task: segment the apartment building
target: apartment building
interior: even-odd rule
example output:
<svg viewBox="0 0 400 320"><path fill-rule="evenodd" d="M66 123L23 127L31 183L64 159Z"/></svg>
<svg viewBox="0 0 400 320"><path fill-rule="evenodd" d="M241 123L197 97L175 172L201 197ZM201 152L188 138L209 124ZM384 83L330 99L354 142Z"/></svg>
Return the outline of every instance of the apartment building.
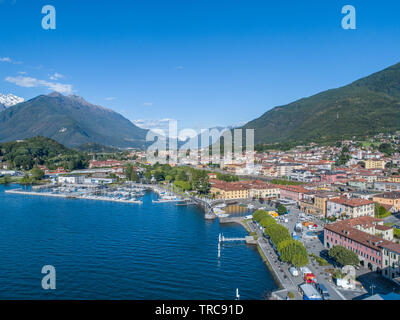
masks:
<svg viewBox="0 0 400 320"><path fill-rule="evenodd" d="M211 186L210 189L210 193L214 195L216 199L224 199L228 200L233 199L245 199L249 198L249 189L244 187L240 184L236 183L229 183L221 181L215 180L214 181L210 181Z"/></svg>
<svg viewBox="0 0 400 320"><path fill-rule="evenodd" d="M384 257L386 253L384 252L385 248L394 251L400 251L400 245L381 237L381 232L378 227L383 227L383 221L368 217L362 217L357 219L345 220L327 225L324 229L324 246L328 249L338 245L342 246L356 253L357 254L362 266L367 267L384 275L384 271L386 262ZM389 264L393 261L387 258Z"/></svg>
<svg viewBox="0 0 400 320"><path fill-rule="evenodd" d="M327 203L327 217L336 217L338 218L342 216L346 216L352 218L356 218L362 216L369 216L374 217L374 202L369 200L361 199L349 199L345 197L338 198L330 199Z"/></svg>
<svg viewBox="0 0 400 320"><path fill-rule="evenodd" d="M262 199L266 199L270 200L279 198L280 196L280 190L278 186L270 184L266 184L260 181L253 181L246 184L249 189L249 195L251 198Z"/></svg>
<svg viewBox="0 0 400 320"><path fill-rule="evenodd" d="M382 249L382 275L385 277L394 281L398 284L400 284L400 245L393 243L385 243L381 245Z"/></svg>
<svg viewBox="0 0 400 320"><path fill-rule="evenodd" d="M372 201L379 203L379 204L389 208L392 212L396 212L400 211L400 191L395 191L393 192L388 192L374 196Z"/></svg>
<svg viewBox="0 0 400 320"><path fill-rule="evenodd" d="M386 162L384 160L370 159L366 161L365 162L365 168L368 169L385 169Z"/></svg>

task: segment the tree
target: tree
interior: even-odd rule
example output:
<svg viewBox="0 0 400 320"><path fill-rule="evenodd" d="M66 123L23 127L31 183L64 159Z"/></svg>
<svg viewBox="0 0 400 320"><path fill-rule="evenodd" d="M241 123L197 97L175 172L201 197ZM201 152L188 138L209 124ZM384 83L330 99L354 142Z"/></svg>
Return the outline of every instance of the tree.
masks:
<svg viewBox="0 0 400 320"><path fill-rule="evenodd" d="M268 213L267 216L263 217L263 219L259 222L262 227L265 228L270 225L272 225L276 224L276 222Z"/></svg>
<svg viewBox="0 0 400 320"><path fill-rule="evenodd" d="M359 260L357 254L350 250L342 246L335 246L328 251L328 255L332 258L339 264L343 266L350 265L355 266L359 264Z"/></svg>
<svg viewBox="0 0 400 320"><path fill-rule="evenodd" d="M277 246L281 242L292 238L288 230L288 229L283 226L276 223L272 224L268 224L264 229L265 233L269 236L272 242Z"/></svg>
<svg viewBox="0 0 400 320"><path fill-rule="evenodd" d="M301 267L306 266L309 262L308 256L305 256L301 254L295 254L292 258L292 264L297 267Z"/></svg>
<svg viewBox="0 0 400 320"><path fill-rule="evenodd" d="M392 156L395 151L390 143L383 143L379 146L378 150L383 153L386 155L384 156Z"/></svg>
<svg viewBox="0 0 400 320"><path fill-rule="evenodd" d="M188 181L188 178L185 172L183 171L185 170L180 170L176 178L176 180L183 181Z"/></svg>
<svg viewBox="0 0 400 320"><path fill-rule="evenodd" d="M200 194L208 194L210 189L210 185L208 177L206 171L200 170L196 170L193 172L192 179L192 183L193 189L197 191Z"/></svg>
<svg viewBox="0 0 400 320"><path fill-rule="evenodd" d="M157 170L154 175L154 177L157 181L161 181L165 180L165 175L163 171L161 171Z"/></svg>
<svg viewBox="0 0 400 320"><path fill-rule="evenodd" d="M150 170L147 170L144 174L145 178L149 181L151 180L152 176L152 174Z"/></svg>
<svg viewBox="0 0 400 320"><path fill-rule="evenodd" d="M342 151L337 161L336 160L336 165L339 166L345 165L350 159L352 157L349 154L349 150L347 146L344 146L342 149Z"/></svg>
<svg viewBox="0 0 400 320"><path fill-rule="evenodd" d="M174 182L174 185L183 191L187 191L191 190L191 186L189 182L185 181L178 181L178 180Z"/></svg>
<svg viewBox="0 0 400 320"><path fill-rule="evenodd" d="M4 177L0 179L0 184L4 184L6 185L10 183L11 183L11 179L10 176L6 175Z"/></svg>
<svg viewBox="0 0 400 320"><path fill-rule="evenodd" d="M281 255L281 259L282 261L294 264L296 266L303 266L307 264L308 262L308 255L306 249L302 243L298 241L292 239L290 240L284 241L279 244L279 246L283 246L282 250L280 251Z"/></svg>
<svg viewBox="0 0 400 320"><path fill-rule="evenodd" d="M44 172L36 166L31 170L32 178L35 180L41 180L44 176Z"/></svg>
<svg viewBox="0 0 400 320"><path fill-rule="evenodd" d="M258 210L253 213L253 219L258 222L259 222L264 218L269 216L267 212L264 210Z"/></svg>
<svg viewBox="0 0 400 320"><path fill-rule="evenodd" d="M287 213L287 208L281 204L280 203L277 207L277 212L278 210L279 215L283 215Z"/></svg>
<svg viewBox="0 0 400 320"><path fill-rule="evenodd" d="M384 207L378 203L375 203L375 217L378 218L384 218L388 217L391 213L387 211L385 207Z"/></svg>
<svg viewBox="0 0 400 320"><path fill-rule="evenodd" d="M128 181L139 182L140 178L133 166L130 164L129 163L125 170L125 175Z"/></svg>

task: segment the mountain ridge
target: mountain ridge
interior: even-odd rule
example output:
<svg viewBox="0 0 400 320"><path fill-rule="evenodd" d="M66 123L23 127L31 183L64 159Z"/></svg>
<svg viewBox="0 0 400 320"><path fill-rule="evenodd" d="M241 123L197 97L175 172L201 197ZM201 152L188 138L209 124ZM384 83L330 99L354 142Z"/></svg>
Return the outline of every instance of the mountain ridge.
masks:
<svg viewBox="0 0 400 320"><path fill-rule="evenodd" d="M10 109L0 112L0 142L10 141L38 136L44 136L55 140L69 147L75 147L87 143L99 143L111 146L126 148L130 147L135 148L140 148L144 146L147 130L141 129L136 126L130 121L115 111L99 106L90 103L78 96L65 96L59 93L52 93L48 95L41 95L32 99L14 106Z"/></svg>
<svg viewBox="0 0 400 320"><path fill-rule="evenodd" d="M396 130L400 130L400 63L399 63L380 71L341 87L324 91L308 97L300 99L286 105L278 106L266 112L262 116L247 123L241 129L255 129L255 144L262 144L278 143L285 141L296 141L301 142L324 141L363 135L367 135Z"/></svg>

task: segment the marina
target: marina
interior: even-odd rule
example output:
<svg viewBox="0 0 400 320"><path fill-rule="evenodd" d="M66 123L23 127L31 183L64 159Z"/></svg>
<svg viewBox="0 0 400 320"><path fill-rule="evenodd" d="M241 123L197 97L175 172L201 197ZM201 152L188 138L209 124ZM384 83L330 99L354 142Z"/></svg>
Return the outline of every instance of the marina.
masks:
<svg viewBox="0 0 400 320"><path fill-rule="evenodd" d="M159 197L157 200L152 200L152 203L168 203L172 202L177 203L183 203L185 200L169 192L163 190L155 186L151 187L136 186L130 185L116 187L98 184L94 185L74 184L52 184L50 185L32 187L32 189L13 189L5 191L5 193L37 196L54 197L59 198L92 200L116 202L136 204L143 205L142 197L150 190L154 191Z"/></svg>

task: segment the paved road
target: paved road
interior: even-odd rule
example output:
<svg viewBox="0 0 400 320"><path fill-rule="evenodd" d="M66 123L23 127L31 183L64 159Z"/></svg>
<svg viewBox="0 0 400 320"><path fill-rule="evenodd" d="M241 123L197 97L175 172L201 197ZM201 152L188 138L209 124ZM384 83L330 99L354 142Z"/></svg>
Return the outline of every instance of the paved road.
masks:
<svg viewBox="0 0 400 320"><path fill-rule="evenodd" d="M277 255L270 244L265 238L261 230L257 226L254 222L248 222L248 226L252 232L257 232L258 238L258 243L264 255L267 259L270 266L274 271L276 276L285 289L294 293L297 299L301 299L297 292L298 286L301 282L300 280L295 278L289 273L287 264L280 262Z"/></svg>

